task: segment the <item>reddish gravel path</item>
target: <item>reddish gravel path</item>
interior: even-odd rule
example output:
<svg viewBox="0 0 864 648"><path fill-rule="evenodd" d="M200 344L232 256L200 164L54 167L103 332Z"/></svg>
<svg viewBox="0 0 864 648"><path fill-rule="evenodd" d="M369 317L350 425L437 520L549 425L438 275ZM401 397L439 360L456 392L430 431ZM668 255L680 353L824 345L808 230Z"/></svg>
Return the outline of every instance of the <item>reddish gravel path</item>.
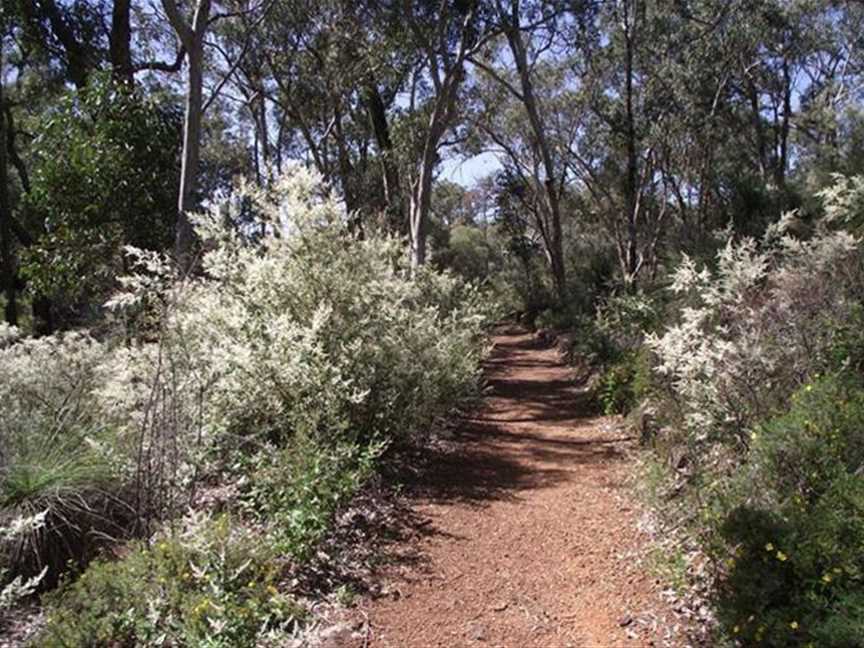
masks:
<svg viewBox="0 0 864 648"><path fill-rule="evenodd" d="M571 370L560 362L556 350L542 347L533 336L516 330L497 335L495 348L486 366L490 389L480 408L459 427L459 451L438 459L418 489L414 512L425 519L423 533L406 542L417 559L403 562L384 573L384 595L362 601L356 610L366 621L361 645L385 648L415 648L483 645L507 647L622 646L664 645L642 620L659 606L658 585L636 562L646 538L636 530L636 513L628 506L622 483L628 467L625 450L631 442L606 419L587 416L587 395L573 384Z"/></svg>

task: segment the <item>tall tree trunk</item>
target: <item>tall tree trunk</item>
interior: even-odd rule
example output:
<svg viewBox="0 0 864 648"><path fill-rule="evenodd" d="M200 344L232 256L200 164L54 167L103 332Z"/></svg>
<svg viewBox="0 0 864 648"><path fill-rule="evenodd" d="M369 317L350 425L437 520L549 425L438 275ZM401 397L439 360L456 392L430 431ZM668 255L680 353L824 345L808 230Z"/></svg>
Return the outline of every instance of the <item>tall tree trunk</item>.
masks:
<svg viewBox="0 0 864 648"><path fill-rule="evenodd" d="M545 208L548 213L551 229L548 248L551 269L558 299L562 302L566 296L566 273L563 255L563 238L560 208L560 197L556 180L557 174L551 145L540 116L539 102L535 94L526 49L521 32L519 0L512 0L510 22L506 34L519 76L523 103L527 112L536 144L540 152L545 177L542 188L545 199Z"/></svg>
<svg viewBox="0 0 864 648"><path fill-rule="evenodd" d="M436 98L434 110L430 116L417 176L413 182L409 217L411 245L410 252L411 267L416 268L426 263L427 226L431 208L431 198L434 176L434 169L438 159L438 151L441 141L455 116L457 94L464 78L464 51L460 45L460 55L453 67L449 70Z"/></svg>
<svg viewBox="0 0 864 648"><path fill-rule="evenodd" d="M197 184L200 161L200 147L202 112L203 60L202 52L200 46L189 48L188 55L188 85L184 123L181 174L178 204L178 214L175 233L175 255L182 268L187 270L194 241L194 232L188 214L197 206L196 197Z"/></svg>
<svg viewBox="0 0 864 648"><path fill-rule="evenodd" d="M12 234L18 240L18 244L25 247L33 245L35 241L33 236L12 216L8 192L8 163L10 159L18 172L24 193L29 193L30 189L29 175L23 161L17 151L15 144L15 129L11 110L0 95L0 138L0 179L0 272L7 281L11 279L12 284L3 284L6 292L7 302L5 317L13 325L17 319L17 292L22 286L17 271L12 240ZM43 296L35 295L32 301L33 329L37 335L51 334L54 330L54 325L51 300ZM0 93L4 90L0 82Z"/></svg>
<svg viewBox="0 0 864 648"><path fill-rule="evenodd" d="M342 111L338 97L334 104L334 123L333 133L337 149L338 171L346 207L350 219L349 223L352 230L356 230L360 227L359 216L359 202L355 191L353 178L354 170L346 143L346 136L343 129Z"/></svg>
<svg viewBox="0 0 864 648"><path fill-rule="evenodd" d="M112 22L109 51L112 70L112 76L114 80L131 86L134 80L131 53L131 28L130 24L131 0L114 0L112 12Z"/></svg>
<svg viewBox="0 0 864 648"><path fill-rule="evenodd" d="M473 25L477 8L475 2L469 2L467 11L461 19L461 30L455 53L436 51L427 41L421 45L426 51L429 63L429 72L436 90L432 113L429 119L424 139L422 156L416 168L417 175L412 181L409 219L410 229L410 259L412 270L426 263L427 226L430 212L434 169L441 140L456 116L456 100L465 76L465 63L476 43L471 44L476 36ZM406 13L410 13L410 1L406 1L407 7Z"/></svg>
<svg viewBox="0 0 864 648"><path fill-rule="evenodd" d="M402 197L398 168L393 159L395 155L390 134L385 105L375 82L370 79L366 84L364 91L367 109L381 160L383 188L389 223L391 230L396 233L405 233L404 207Z"/></svg>
<svg viewBox="0 0 864 648"><path fill-rule="evenodd" d="M8 141L6 120L2 68L3 70L3 44L0 38L0 283L3 287L6 300L4 311L5 320L11 325L16 326L18 322L17 283L16 263L13 255L11 219L11 209L8 191L8 171L6 142Z"/></svg>
<svg viewBox="0 0 864 648"><path fill-rule="evenodd" d="M751 120L756 142L757 163L759 168L760 179L765 182L767 178L767 147L757 88L751 78L747 81L747 93L750 104Z"/></svg>
<svg viewBox="0 0 864 648"><path fill-rule="evenodd" d="M188 62L187 92L183 134L183 146L177 220L175 230L175 255L178 263L184 271L189 269L194 238L194 231L188 215L197 205L197 186L199 170L203 104L203 42L209 19L211 0L197 0L191 25L186 22L180 14L175 0L163 0L163 6L174 29L187 52Z"/></svg>
<svg viewBox="0 0 864 648"><path fill-rule="evenodd" d="M267 186L272 182L272 155L269 137L269 131L267 115L267 101L262 82L258 89L259 96L258 105L258 120L260 133L261 151L264 170L264 175Z"/></svg>
<svg viewBox="0 0 864 648"><path fill-rule="evenodd" d="M625 1L624 33L626 50L625 55L625 90L627 167L625 193L626 207L626 237L624 267L624 279L628 286L634 285L638 266L638 167L637 138L635 122L633 81L634 73L634 37L636 16L628 16L630 5Z"/></svg>
<svg viewBox="0 0 864 648"><path fill-rule="evenodd" d="M786 189L786 174L788 166L788 143L791 125L792 107L792 83L789 62L785 58L782 65L783 77L783 113L780 126L779 139L779 152L778 161L775 170L775 181L778 188L782 191ZM782 198L785 203L786 196L785 195Z"/></svg>
<svg viewBox="0 0 864 648"><path fill-rule="evenodd" d="M420 165L419 173L412 188L410 211L410 257L411 267L415 269L426 263L427 230L427 224L431 207L431 198L434 169L437 158L437 149L440 136L436 136L437 127L433 127L427 139Z"/></svg>

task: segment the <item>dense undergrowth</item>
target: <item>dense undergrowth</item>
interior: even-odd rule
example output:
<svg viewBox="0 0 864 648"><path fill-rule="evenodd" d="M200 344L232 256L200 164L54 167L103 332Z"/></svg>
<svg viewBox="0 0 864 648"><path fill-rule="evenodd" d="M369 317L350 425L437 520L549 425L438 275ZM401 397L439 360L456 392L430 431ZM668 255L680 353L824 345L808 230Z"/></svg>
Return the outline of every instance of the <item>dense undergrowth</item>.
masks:
<svg viewBox="0 0 864 648"><path fill-rule="evenodd" d="M608 296L595 316L578 319L578 353L589 356L601 370L596 391L600 407L608 414L628 414L648 448L644 484L666 530L667 576L671 567L680 585L695 577L716 611L716 645L811 646L858 646L864 633L864 454L864 336L864 257L857 231L863 202L860 182L838 178L836 184L821 193L822 212L806 222L789 213L757 239L726 233L715 254L696 259L685 256L654 290Z"/></svg>
<svg viewBox="0 0 864 648"><path fill-rule="evenodd" d="M300 606L283 592L287 568L308 558L329 527L335 513L375 470L388 446L427 433L436 420L474 390L492 308L478 289L449 274L421 270L408 277L399 241L369 233L363 238L346 236L344 214L315 178L298 169L267 191L251 190L213 207L197 221L203 249L199 273L184 277L160 254L129 250L137 271L111 303L114 323L97 333L79 332L22 340L14 329L3 329L0 339L0 503L4 532L0 565L7 570L3 606L39 585L62 585L46 598L47 623L37 645L276 645L303 618Z"/></svg>

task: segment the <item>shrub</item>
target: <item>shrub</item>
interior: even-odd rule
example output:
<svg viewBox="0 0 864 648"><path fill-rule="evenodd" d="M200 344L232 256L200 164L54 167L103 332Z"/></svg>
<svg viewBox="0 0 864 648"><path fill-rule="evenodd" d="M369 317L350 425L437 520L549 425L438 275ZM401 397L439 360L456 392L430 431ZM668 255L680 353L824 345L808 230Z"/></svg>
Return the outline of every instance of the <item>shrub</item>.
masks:
<svg viewBox="0 0 864 648"><path fill-rule="evenodd" d="M861 593L864 565L864 391L859 381L830 376L808 384L793 395L791 411L762 424L754 431L749 459L722 499L715 557L730 566L719 588L719 614L727 631L745 642L773 646L819 645L832 646L858 646L864 629L864 597Z"/></svg>
<svg viewBox="0 0 864 648"><path fill-rule="evenodd" d="M298 170L267 191L244 191L236 201L217 204L197 221L204 248L200 273L182 278L166 256L153 252L130 250L137 274L123 279L125 289L110 304L126 327L121 343L98 342L84 333L17 342L15 331L0 330L0 404L0 469L3 516L47 510L45 526L34 536L40 549L22 543L16 553L8 551L3 564L24 565L25 554L33 556L34 575L50 555L67 556L74 547L80 567L95 553L89 537L150 535L160 522L176 518L185 507L196 504L196 485L205 478L216 485L234 477L241 486L239 513L256 525L262 541L302 561L326 532L334 513L371 473L383 444L423 433L476 387L486 328L496 313L480 290L450 274L421 269L410 276L399 241L387 238L356 239L347 232L345 215L315 177ZM143 610L165 602L147 588L127 619L122 604L135 579L162 568L159 550L137 546L128 560L95 564L56 609L55 635L77 637L70 621L76 613L92 617L84 627L107 640L125 641L138 632L158 638L164 619L148 627ZM192 613L180 584L180 594L170 592L167 614ZM170 621L170 639L196 636L197 629ZM225 554L238 535L231 532L217 553ZM56 579L64 567L53 559L50 577ZM73 538L60 521L81 533ZM232 629L229 619L213 622Z"/></svg>
<svg viewBox="0 0 864 648"><path fill-rule="evenodd" d="M864 549L864 437L864 393L860 380L864 343L862 336L862 256L858 238L830 228L854 207L849 187L839 187L839 196L825 195L829 220L814 225L808 238L791 237L794 215L787 215L760 239L731 240L717 256L716 268L699 268L687 259L674 275L672 287L677 299L677 319L661 334L650 334L645 341L657 357L655 381L666 397L663 418L679 425L663 433L674 470L672 491L678 501L676 526L685 524L713 560L718 616L728 636L744 645L797 646L815 645L857 646L864 629L864 597L860 596Z"/></svg>
<svg viewBox="0 0 864 648"><path fill-rule="evenodd" d="M295 438L289 447L262 452L252 460L253 471L242 489L241 502L244 512L269 528L268 540L275 550L302 561L307 558L329 529L331 520L340 506L350 499L374 472L376 460L382 447L376 444L365 447L342 444L332 447L324 447L307 438Z"/></svg>
<svg viewBox="0 0 864 648"><path fill-rule="evenodd" d="M47 625L39 640L41 646L66 648L99 645L125 646L160 645L223 647L262 645L290 630L304 613L294 600L279 592L281 564L274 549L254 534L224 517L213 519L195 514L186 519L179 531L158 536L152 542L133 546L122 560L93 563L78 581L47 597Z"/></svg>
<svg viewBox="0 0 864 648"><path fill-rule="evenodd" d="M411 278L399 264L403 251L396 240L349 238L344 229L344 215L333 200L321 197L316 178L299 171L287 177L271 192L252 191L248 198L266 233L252 244L242 232L225 226L224 210L220 206L199 219L199 229L209 250L202 260L206 275L152 301L174 305L163 321L163 342L187 359L183 371L194 377L204 403L202 411L205 434L210 437L252 437L257 442L285 443L299 433L328 440L339 438L369 440L375 435L390 436L420 430L477 381L483 327L490 313L482 294L451 275L425 270ZM128 283L133 290L114 302L132 304L153 288L149 275ZM144 257L148 267L162 268L153 255ZM182 299L170 294L182 289Z"/></svg>
<svg viewBox="0 0 864 648"><path fill-rule="evenodd" d="M751 425L781 410L792 392L812 376L833 366L836 331L850 325L858 311L862 275L861 257L858 240L846 233L819 229L810 240L798 240L784 233L790 217L769 231L760 245L753 238L729 243L718 255L716 273L687 261L676 271L672 288L680 297L679 322L660 335L650 334L645 340L658 357L657 373L664 379L683 420L696 439L722 442L745 449Z"/></svg>
<svg viewBox="0 0 864 648"><path fill-rule="evenodd" d="M116 288L115 279L123 266L123 245L128 244L154 249L167 249L171 244L177 192L182 119L172 102L147 100L141 92L108 81L106 75L96 74L85 89L67 92L40 120L29 161L31 185L23 196L23 212L32 223L46 223L33 243L21 249L21 271L32 293L51 297L56 314L67 321L80 322L84 304L98 305Z"/></svg>
<svg viewBox="0 0 864 648"><path fill-rule="evenodd" d="M0 348L0 399L3 409L0 419L0 524L16 518L41 515L43 524L0 542L0 566L17 575L31 577L49 567L45 582L53 583L69 561L82 567L108 535L120 534L128 511L111 487L116 469L101 450L101 444L113 434L100 419L93 395L99 366L107 354L104 345L83 334L70 333L60 336L21 340Z"/></svg>
<svg viewBox="0 0 864 648"><path fill-rule="evenodd" d="M643 348L636 351L631 351L621 354L618 359L605 369L599 382L599 398L603 411L606 415L625 414L631 410L644 398L648 395L651 387L651 356L647 349Z"/></svg>
<svg viewBox="0 0 864 648"><path fill-rule="evenodd" d="M47 572L47 566L38 574L26 579L20 575L8 580L8 570L0 566L0 612L10 609L20 600L32 594L37 588ZM0 540L6 543L13 541L20 536L37 532L44 527L46 512L42 512L27 518L19 518L11 521L5 526L0 527Z"/></svg>
<svg viewBox="0 0 864 648"><path fill-rule="evenodd" d="M596 326L609 340L611 346L622 351L635 351L641 347L646 334L656 331L661 321L661 306L659 296L640 293L612 295L600 304L595 315Z"/></svg>

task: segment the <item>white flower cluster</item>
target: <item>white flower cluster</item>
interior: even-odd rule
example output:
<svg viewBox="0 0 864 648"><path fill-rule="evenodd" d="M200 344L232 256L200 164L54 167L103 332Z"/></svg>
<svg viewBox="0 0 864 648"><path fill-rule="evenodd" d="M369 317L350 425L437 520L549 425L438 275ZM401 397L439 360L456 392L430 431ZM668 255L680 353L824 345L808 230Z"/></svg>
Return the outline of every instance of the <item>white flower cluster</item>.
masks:
<svg viewBox="0 0 864 648"><path fill-rule="evenodd" d="M6 582L6 571L0 567L0 583L5 582L0 589L0 611L11 609L20 600L32 594L36 589L47 573L47 566L38 574L26 579L18 576ZM5 542L12 541L23 535L34 533L44 527L47 511L43 511L34 515L14 518L3 526L0 526L0 541Z"/></svg>
<svg viewBox="0 0 864 648"><path fill-rule="evenodd" d="M716 270L700 269L687 257L675 273L671 288L682 300L678 322L662 335L649 335L646 342L658 358L657 372L673 389L690 429L698 441L713 433L726 431L743 439L749 425L763 416L823 366L837 329L850 322L855 313L853 293L860 290L860 241L848 233L820 227L810 238L800 239L788 234L795 215L787 215L758 241L748 238L727 244L718 254Z"/></svg>
<svg viewBox="0 0 864 648"><path fill-rule="evenodd" d="M0 321L0 349L9 345L20 337L20 332L18 328L8 324L4 321Z"/></svg>
<svg viewBox="0 0 864 648"><path fill-rule="evenodd" d="M0 328L0 476L26 463L26 470L44 469L67 480L53 488L104 487L110 478L120 493L134 486L138 514L150 521L188 504L188 487L207 467L214 448L281 446L297 434L326 443L368 443L422 430L476 383L485 324L491 313L479 290L447 274L423 271L410 278L399 241L387 238L356 239L346 231L344 213L311 173L299 169L268 191L251 190L235 199L245 202L244 219L227 219L225 204L217 204L196 220L205 251L199 275L181 276L164 255L130 249L137 273L123 281L124 289L109 304L130 323L146 314L145 325L113 340L98 341L84 332L18 340L16 330ZM90 479L99 464L98 484Z"/></svg>
<svg viewBox="0 0 864 648"><path fill-rule="evenodd" d="M287 175L269 192L254 191L247 195L264 235L252 246L239 232L225 227L219 207L199 218L199 230L210 250L202 261L208 277L189 286L171 319L169 330L181 342L200 385L207 385L207 429L247 434L275 432L343 435L415 430L426 423L438 405L476 376L479 333L484 320L483 303L476 291L451 276L425 272L411 279L400 265L402 250L398 241L384 238L357 240L346 235L343 210L322 192L319 179L306 170Z"/></svg>
<svg viewBox="0 0 864 648"><path fill-rule="evenodd" d="M100 414L95 411L91 393L96 384L98 367L106 357L107 351L104 345L84 333L71 332L66 334L36 338L24 338L0 350L0 436L0 470L16 459L16 453L23 450L32 455L42 443L47 450L56 444L70 427L86 427L91 424L96 425Z"/></svg>
<svg viewBox="0 0 864 648"><path fill-rule="evenodd" d="M145 303L162 305L161 323L147 342L110 346L80 333L26 340L0 349L0 445L23 430L23 420L41 417L45 428L80 417L116 431L115 444L93 440L91 445L124 468L165 442L165 433L141 435L142 428L172 424L171 443L190 464L199 460L190 447L225 434L271 439L300 432L319 435L384 435L420 430L456 394L476 378L481 330L488 308L476 289L449 275L423 271L411 280L400 263L403 255L399 241L383 238L358 240L346 234L342 209L324 193L318 177L297 169L269 191L251 190L241 198L251 204L255 224L227 225L222 204L198 217L198 230L207 251L203 258L204 276L179 281L167 258L154 253L130 250L139 273L124 280L124 291L110 302L116 310L133 309ZM0 339L11 339L15 332L3 330Z"/></svg>

